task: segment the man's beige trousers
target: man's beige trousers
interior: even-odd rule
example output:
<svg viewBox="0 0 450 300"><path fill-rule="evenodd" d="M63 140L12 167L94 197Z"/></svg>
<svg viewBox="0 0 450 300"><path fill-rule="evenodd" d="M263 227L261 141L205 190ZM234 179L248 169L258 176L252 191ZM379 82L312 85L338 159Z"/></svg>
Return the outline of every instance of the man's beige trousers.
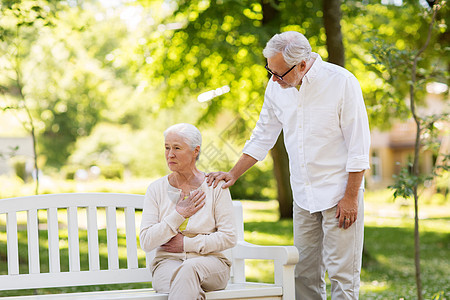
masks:
<svg viewBox="0 0 450 300"><path fill-rule="evenodd" d="M358 299L359 293L364 227L364 211L363 190L361 189L358 196L358 214L356 222L347 229L338 228L338 218L335 218L336 206L327 210L311 214L294 203L294 245L298 248L300 259L295 269L296 285L296 300L310 300L327 299L326 294L325 271L327 271L331 284L331 300Z"/></svg>

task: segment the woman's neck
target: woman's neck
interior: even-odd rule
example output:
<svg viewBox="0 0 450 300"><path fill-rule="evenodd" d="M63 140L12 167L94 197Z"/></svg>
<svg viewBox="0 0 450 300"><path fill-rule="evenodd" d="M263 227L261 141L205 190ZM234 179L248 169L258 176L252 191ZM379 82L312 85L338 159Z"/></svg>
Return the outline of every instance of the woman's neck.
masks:
<svg viewBox="0 0 450 300"><path fill-rule="evenodd" d="M188 192L197 189L203 182L205 177L204 173L200 171L196 168L185 172L181 171L172 172L169 176L169 181L171 185L175 187L183 190L183 192Z"/></svg>

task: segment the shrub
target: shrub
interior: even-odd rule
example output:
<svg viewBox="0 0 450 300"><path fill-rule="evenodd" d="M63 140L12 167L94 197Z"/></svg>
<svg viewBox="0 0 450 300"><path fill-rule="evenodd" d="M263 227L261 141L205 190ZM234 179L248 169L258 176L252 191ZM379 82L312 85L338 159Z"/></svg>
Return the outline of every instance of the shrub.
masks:
<svg viewBox="0 0 450 300"><path fill-rule="evenodd" d="M231 194L233 199L265 200L269 199L273 199L276 197L275 180L272 169L262 170L257 167L251 167L245 174L239 178L236 182L230 189Z"/></svg>
<svg viewBox="0 0 450 300"><path fill-rule="evenodd" d="M105 179L123 179L124 167L122 164L118 163L110 163L112 164L100 166L101 174Z"/></svg>
<svg viewBox="0 0 450 300"><path fill-rule="evenodd" d="M13 167L15 171L16 176L20 178L25 182L28 180L28 175L26 171L26 162L23 160L16 159L13 163Z"/></svg>
<svg viewBox="0 0 450 300"><path fill-rule="evenodd" d="M64 178L68 180L74 180L76 172L80 167L75 165L65 165L67 166L63 166L61 170L64 175Z"/></svg>

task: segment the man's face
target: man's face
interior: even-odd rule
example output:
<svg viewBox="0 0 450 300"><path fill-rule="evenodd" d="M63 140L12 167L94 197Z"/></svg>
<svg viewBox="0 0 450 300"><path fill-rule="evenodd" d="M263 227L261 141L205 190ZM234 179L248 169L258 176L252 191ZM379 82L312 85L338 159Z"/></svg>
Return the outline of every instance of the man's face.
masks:
<svg viewBox="0 0 450 300"><path fill-rule="evenodd" d="M305 64L306 63L302 62L297 65L289 72L284 76L282 80L276 76L272 76L272 80L278 83L282 88L286 88L295 87L299 85L304 75L301 71L305 69ZM284 74L292 68L292 66L287 64L284 59L281 52L267 59L268 68L275 74L280 75L280 76Z"/></svg>

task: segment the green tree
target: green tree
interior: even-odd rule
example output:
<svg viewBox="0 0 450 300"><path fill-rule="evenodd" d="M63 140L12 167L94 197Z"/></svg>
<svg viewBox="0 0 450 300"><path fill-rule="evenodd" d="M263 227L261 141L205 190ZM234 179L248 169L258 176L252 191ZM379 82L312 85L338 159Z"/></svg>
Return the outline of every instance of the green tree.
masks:
<svg viewBox="0 0 450 300"><path fill-rule="evenodd" d="M409 92L409 77L407 72L409 65L404 59L411 47L420 48L429 28L423 21L424 7L418 0L404 0L402 5L383 5L376 1L345 1L342 5L343 16L342 21L342 28L344 36L344 45L346 49L346 67L356 75L362 87L371 127L384 130L389 129L394 120L405 120L410 117L410 112L407 104L404 100ZM435 65L429 70L437 70L448 69L450 58L442 54L443 49L450 46L449 31L446 24L448 19L448 9L444 7L437 15L437 26L440 32L432 37L433 47L426 51L430 54L420 58L421 66ZM390 60L386 61L387 72L371 63L373 55L382 55L382 51L390 52ZM418 104L422 105L426 94L425 88L419 88L416 93ZM441 76L439 81L449 84L449 79ZM381 49L383 44L391 46ZM389 72L392 68L400 72ZM374 51L374 47L379 50Z"/></svg>
<svg viewBox="0 0 450 300"><path fill-rule="evenodd" d="M120 47L128 33L126 24L118 18L106 18L105 9L96 1L70 2L72 6L60 1L49 2L43 1L14 1L10 6L2 6L2 38L1 49L5 67L1 80L7 107L19 107L25 110L31 122L27 123L34 136L40 142L35 144L47 166L58 168L62 166L73 151L76 140L80 137L89 135L96 123L103 119L114 117L106 107L120 101L125 101L128 97L129 88L122 78L124 67L111 66L108 54Z"/></svg>
<svg viewBox="0 0 450 300"><path fill-rule="evenodd" d="M177 1L173 11L166 12L168 16L165 23L149 29L147 43L141 47L141 52L154 63L142 65L140 71L152 79L152 85L161 91L164 107L182 106L200 93L228 85L231 91L207 103L199 124L211 124L225 111L231 112L233 122L225 128L224 143L233 143L242 147L244 140L249 137L257 119L262 104L264 91L267 80L267 74L264 68L265 61L261 53L265 44L273 34L285 30L297 30L310 36L314 49L324 50L325 35L321 25L321 8L312 2L286 1L252 1L248 2L234 1ZM283 156L283 149L276 146L271 153L276 165L275 174L279 182L289 183L289 173L287 165L287 155ZM292 200L289 185L279 188L279 199L286 199L280 201L280 217L285 218L292 218ZM152 2L140 1L144 6ZM283 141L278 141L277 145L283 145ZM176 27L176 30L162 30Z"/></svg>
<svg viewBox="0 0 450 300"><path fill-rule="evenodd" d="M46 1L4 1L0 6L0 51L2 58L2 76L0 76L0 91L4 97L5 101L0 108L4 111L12 110L22 112L24 112L24 117L21 121L22 125L31 134L34 157L34 172L36 181L35 194L39 194L39 173L37 143L37 139L36 120L32 113L32 106L30 97L26 90L25 75L23 71L23 66L25 59L29 54L29 50L40 30L50 25L53 19L50 10L50 3Z"/></svg>
<svg viewBox="0 0 450 300"><path fill-rule="evenodd" d="M445 70L439 70L435 65L439 57L448 57L448 49L439 49L437 39L439 31L435 24L438 11L445 6L445 1L436 1L435 5L429 10L423 9L420 25L427 29L427 33L421 36L420 40L413 43L403 50L398 49L398 47L382 40L377 40L373 48L375 63L374 67L391 79L405 78L405 83L394 80L387 81L391 88L401 94L406 85L409 89L409 112L416 124L416 135L413 160L411 169L405 167L398 176L395 184L391 187L394 191L394 197L413 198L415 215L414 220L414 253L417 293L418 299L424 299L421 276L420 257L419 212L419 190L424 186L424 182L437 174L422 174L419 169L419 162L420 154L426 144L424 137L428 135L436 137L433 133L437 131L436 123L448 121L448 112L444 112L440 115L426 116L420 114L417 109L423 99L424 87L427 83L447 77ZM445 164L437 167L449 170L448 159L448 154L440 154L447 157L441 161ZM395 99L399 106L406 106L402 99ZM437 49L442 51L439 56L435 56ZM432 51L427 51L430 47Z"/></svg>

